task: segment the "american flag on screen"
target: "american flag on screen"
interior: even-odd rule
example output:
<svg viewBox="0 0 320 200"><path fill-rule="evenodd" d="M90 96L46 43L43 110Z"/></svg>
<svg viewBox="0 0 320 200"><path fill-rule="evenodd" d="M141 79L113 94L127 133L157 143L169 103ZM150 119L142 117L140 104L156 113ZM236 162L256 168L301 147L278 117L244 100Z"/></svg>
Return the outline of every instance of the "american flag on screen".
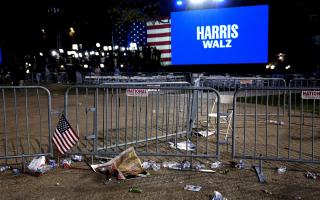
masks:
<svg viewBox="0 0 320 200"><path fill-rule="evenodd" d="M62 154L66 153L69 149L70 149L78 142L79 138L66 119L64 115L61 115L61 116L58 123L53 135L52 139L59 152Z"/></svg>
<svg viewBox="0 0 320 200"><path fill-rule="evenodd" d="M161 64L164 65L171 65L171 20L169 19L162 19L164 20L152 21L148 21L147 24L147 44L152 47L156 47L157 49L161 51Z"/></svg>
<svg viewBox="0 0 320 200"><path fill-rule="evenodd" d="M113 32L114 44L120 47L129 47L130 43L135 43L139 46L144 46L148 45L152 47L156 47L157 49L161 51L161 65L171 65L171 23L170 19L162 19L164 20L159 20L144 22L133 22L128 26L126 27L122 24L116 24Z"/></svg>

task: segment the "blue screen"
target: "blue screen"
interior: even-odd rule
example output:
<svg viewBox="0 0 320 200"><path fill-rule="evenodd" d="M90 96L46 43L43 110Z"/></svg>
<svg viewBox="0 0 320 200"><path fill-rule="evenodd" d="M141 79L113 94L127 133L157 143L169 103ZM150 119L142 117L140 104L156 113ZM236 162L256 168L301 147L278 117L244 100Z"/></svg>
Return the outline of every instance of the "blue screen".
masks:
<svg viewBox="0 0 320 200"><path fill-rule="evenodd" d="M228 8L174 12L171 13L171 39L172 61L172 65L205 64L234 64L257 63L268 63L268 5L255 6Z"/></svg>

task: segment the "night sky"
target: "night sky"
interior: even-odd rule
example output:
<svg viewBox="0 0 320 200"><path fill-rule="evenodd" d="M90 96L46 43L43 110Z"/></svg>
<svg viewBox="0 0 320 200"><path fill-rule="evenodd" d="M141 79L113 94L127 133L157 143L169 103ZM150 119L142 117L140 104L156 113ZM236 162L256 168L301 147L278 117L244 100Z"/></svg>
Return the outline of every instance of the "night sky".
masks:
<svg viewBox="0 0 320 200"><path fill-rule="evenodd" d="M0 44L2 48L9 52L13 52L23 54L30 53L34 53L40 49L53 48L56 44L56 31L60 29L62 45L66 46L72 43L78 42L88 46L93 45L98 41L107 44L111 44L111 19L107 9L112 9L117 1L110 0L106 1L90 0L92 1L66 0L54 0L32 1L11 0L9 1L3 1L0 10L1 21L0 36ZM319 56L320 50L319 45L315 45L312 37L316 35L320 35L320 7L316 0L254 0L225 0L224 7L235 6L265 4L270 5L269 32L269 58L272 59L278 52L285 52L296 65L320 65ZM162 16L169 15L170 11L175 9L172 2L167 0L156 1L136 0L121 0L127 2L127 6L134 5L135 7L146 6L146 2L156 4L159 8L155 13ZM69 39L67 33L67 31L70 26L75 27L77 32L76 37ZM56 11L52 8L60 8Z"/></svg>

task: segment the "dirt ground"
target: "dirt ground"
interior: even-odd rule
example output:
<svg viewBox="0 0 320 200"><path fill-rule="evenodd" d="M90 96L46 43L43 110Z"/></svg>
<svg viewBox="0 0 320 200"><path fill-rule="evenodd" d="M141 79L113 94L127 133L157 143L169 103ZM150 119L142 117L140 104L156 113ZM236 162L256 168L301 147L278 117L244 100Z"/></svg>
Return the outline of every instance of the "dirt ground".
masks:
<svg viewBox="0 0 320 200"><path fill-rule="evenodd" d="M69 169L58 168L50 171L38 177L28 174L24 174L14 175L10 170L0 174L0 199L46 199L50 200L67 199L117 199L115 200L128 199L132 200L139 199L193 199L212 199L213 191L219 191L222 195L228 199L319 199L320 191L320 179L314 180L306 177L306 171L320 173L320 169L319 165L313 164L313 165L267 161L262 162L263 166L263 172L267 180L267 183L259 183L256 173L248 161L245 161L247 168L241 170L230 166L230 152L223 151L222 156L223 168L216 169L216 173L208 173L192 171L181 171L162 168L158 171L148 170L150 175L144 178L139 178L117 181L114 177L111 181L107 181L104 175L92 171L85 162L76 163ZM63 100L62 92L65 86L58 85L48 86L53 95L52 110L59 110L62 104ZM198 192L186 191L183 187L187 184L202 186L202 189ZM213 160L211 159L196 159L208 168ZM280 174L277 173L277 168L283 165L287 167L287 172ZM142 193L132 193L128 191L132 187L137 187L141 189ZM158 158L155 160L159 163L166 161L166 158ZM145 157L140 157L143 162L149 158ZM230 171L224 174L226 168ZM53 127L57 119L53 120ZM319 148L315 148L317 154ZM274 148L274 145L269 148Z"/></svg>

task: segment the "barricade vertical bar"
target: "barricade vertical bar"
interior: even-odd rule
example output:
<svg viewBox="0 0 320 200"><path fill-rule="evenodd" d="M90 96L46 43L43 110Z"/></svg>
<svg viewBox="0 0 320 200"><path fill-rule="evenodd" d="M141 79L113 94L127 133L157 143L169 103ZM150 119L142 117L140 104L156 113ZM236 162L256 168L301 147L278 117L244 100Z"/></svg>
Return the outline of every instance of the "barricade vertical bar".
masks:
<svg viewBox="0 0 320 200"><path fill-rule="evenodd" d="M105 111L106 107L106 101L105 96L106 90L104 87L102 91L103 92L102 101L102 122L103 120L102 127L102 136L103 134L102 139L103 137L102 142L102 147L104 148L106 147L105 138L105 123L104 123L106 120L106 115Z"/></svg>
<svg viewBox="0 0 320 200"><path fill-rule="evenodd" d="M148 152L148 97L149 96L145 97L145 130L146 146L146 152Z"/></svg>
<svg viewBox="0 0 320 200"><path fill-rule="evenodd" d="M53 152L52 137L51 129L52 123L52 118L51 113L52 109L51 105L52 107L52 102L51 95L50 91L46 89L46 90L48 97L48 112L47 110L48 114L48 128L49 142L48 140L49 148L51 156L53 156Z"/></svg>
<svg viewBox="0 0 320 200"><path fill-rule="evenodd" d="M16 88L14 88L14 105L15 121L16 137L16 144L17 150L17 154L19 154L19 144L18 146L19 141L19 137L18 122L18 118L17 103L17 99Z"/></svg>
<svg viewBox="0 0 320 200"><path fill-rule="evenodd" d="M39 121L40 121L39 126L39 142L40 140L39 148L42 149L42 122L41 124L42 120L42 116L41 107L39 93L39 89L36 89L36 93L38 105L38 109Z"/></svg>
<svg viewBox="0 0 320 200"><path fill-rule="evenodd" d="M99 137L98 139L98 112L99 108L98 106L99 90L97 87L95 92L94 99L94 106L95 110L94 113L94 117L93 121L94 119L93 125L94 123L94 147L93 152L96 153L97 153L98 141Z"/></svg>
<svg viewBox="0 0 320 200"><path fill-rule="evenodd" d="M106 121L104 122L106 127L105 139L106 149L106 150L108 149L108 145L109 141L108 142L109 134L108 121L108 117L109 109L108 111L109 105L109 89L106 89L106 101L105 105L106 103L105 109ZM110 145L111 147L111 142Z"/></svg>
<svg viewBox="0 0 320 200"><path fill-rule="evenodd" d="M28 150L28 154L30 154L30 139L29 126L28 109L28 96L27 89L25 89L25 114L26 120L25 118L26 122L26 131L25 129L27 136Z"/></svg>
<svg viewBox="0 0 320 200"><path fill-rule="evenodd" d="M300 138L299 145L300 143L299 152L299 159L301 159L302 155L302 136L303 126L302 126L304 123L304 99L301 99L301 107L300 114L301 112L300 117ZM306 101L308 101L307 99Z"/></svg>
<svg viewBox="0 0 320 200"><path fill-rule="evenodd" d="M77 128L76 132L77 130L77 134L79 137L79 113L78 115L79 111L79 92L77 87L76 89L76 130Z"/></svg>
<svg viewBox="0 0 320 200"><path fill-rule="evenodd" d="M288 144L288 159L290 159L291 145L291 121L292 113L291 115L292 105L292 94L290 89L289 91L289 105L288 114L289 120L288 118L289 128Z"/></svg>
<svg viewBox="0 0 320 200"><path fill-rule="evenodd" d="M8 155L8 136L7 123L7 119L6 104L5 94L4 89L2 89L2 93L3 107L4 126L2 127L4 127L5 141L5 157L9 156ZM7 164L7 160L6 158L6 162Z"/></svg>
<svg viewBox="0 0 320 200"><path fill-rule="evenodd" d="M279 131L280 115L279 117L280 111L280 90L278 90L278 98L279 96L278 100L277 104L278 102L277 109L277 123L278 121L277 126L277 130L276 128L277 134L276 132L277 136L277 159L279 156Z"/></svg>
<svg viewBox="0 0 320 200"><path fill-rule="evenodd" d="M316 101L314 98L313 103L312 118L311 126L312 142L312 160L314 160L314 125L315 111L315 101Z"/></svg>
<svg viewBox="0 0 320 200"><path fill-rule="evenodd" d="M266 141L265 139L266 143L265 145L266 145L265 149L266 147L265 151L266 149L266 158L268 155L268 133L269 131L268 126L269 118L268 120L269 116L269 113L268 115L269 111L269 91L267 92L266 101L266 133L265 131Z"/></svg>
<svg viewBox="0 0 320 200"><path fill-rule="evenodd" d="M116 135L117 133L116 138L116 148L118 151L119 147L118 145L119 145L120 129L120 114L119 116L120 110L120 103L119 90L121 89L117 88L116 91Z"/></svg>
<svg viewBox="0 0 320 200"><path fill-rule="evenodd" d="M258 107L257 103L258 105L258 97L257 92L259 91L255 90L255 126L254 141L254 159L256 159L257 145L257 108L258 110L257 106Z"/></svg>
<svg viewBox="0 0 320 200"><path fill-rule="evenodd" d="M158 128L159 110L159 101L160 97L159 94L160 96L160 91L157 92L156 103L156 151L158 154L158 129L159 127Z"/></svg>
<svg viewBox="0 0 320 200"><path fill-rule="evenodd" d="M88 88L85 88L85 99L84 97L86 112L86 116L85 114L86 118L86 123L84 124L86 124L85 128L87 137L88 135L88 111L89 113L88 104L88 99L87 101L88 95ZM88 146L88 140L87 138L85 145L86 143L86 149Z"/></svg>
<svg viewBox="0 0 320 200"><path fill-rule="evenodd" d="M125 103L125 147L127 150L128 136L128 97L129 96L125 95L125 100L126 98Z"/></svg>

